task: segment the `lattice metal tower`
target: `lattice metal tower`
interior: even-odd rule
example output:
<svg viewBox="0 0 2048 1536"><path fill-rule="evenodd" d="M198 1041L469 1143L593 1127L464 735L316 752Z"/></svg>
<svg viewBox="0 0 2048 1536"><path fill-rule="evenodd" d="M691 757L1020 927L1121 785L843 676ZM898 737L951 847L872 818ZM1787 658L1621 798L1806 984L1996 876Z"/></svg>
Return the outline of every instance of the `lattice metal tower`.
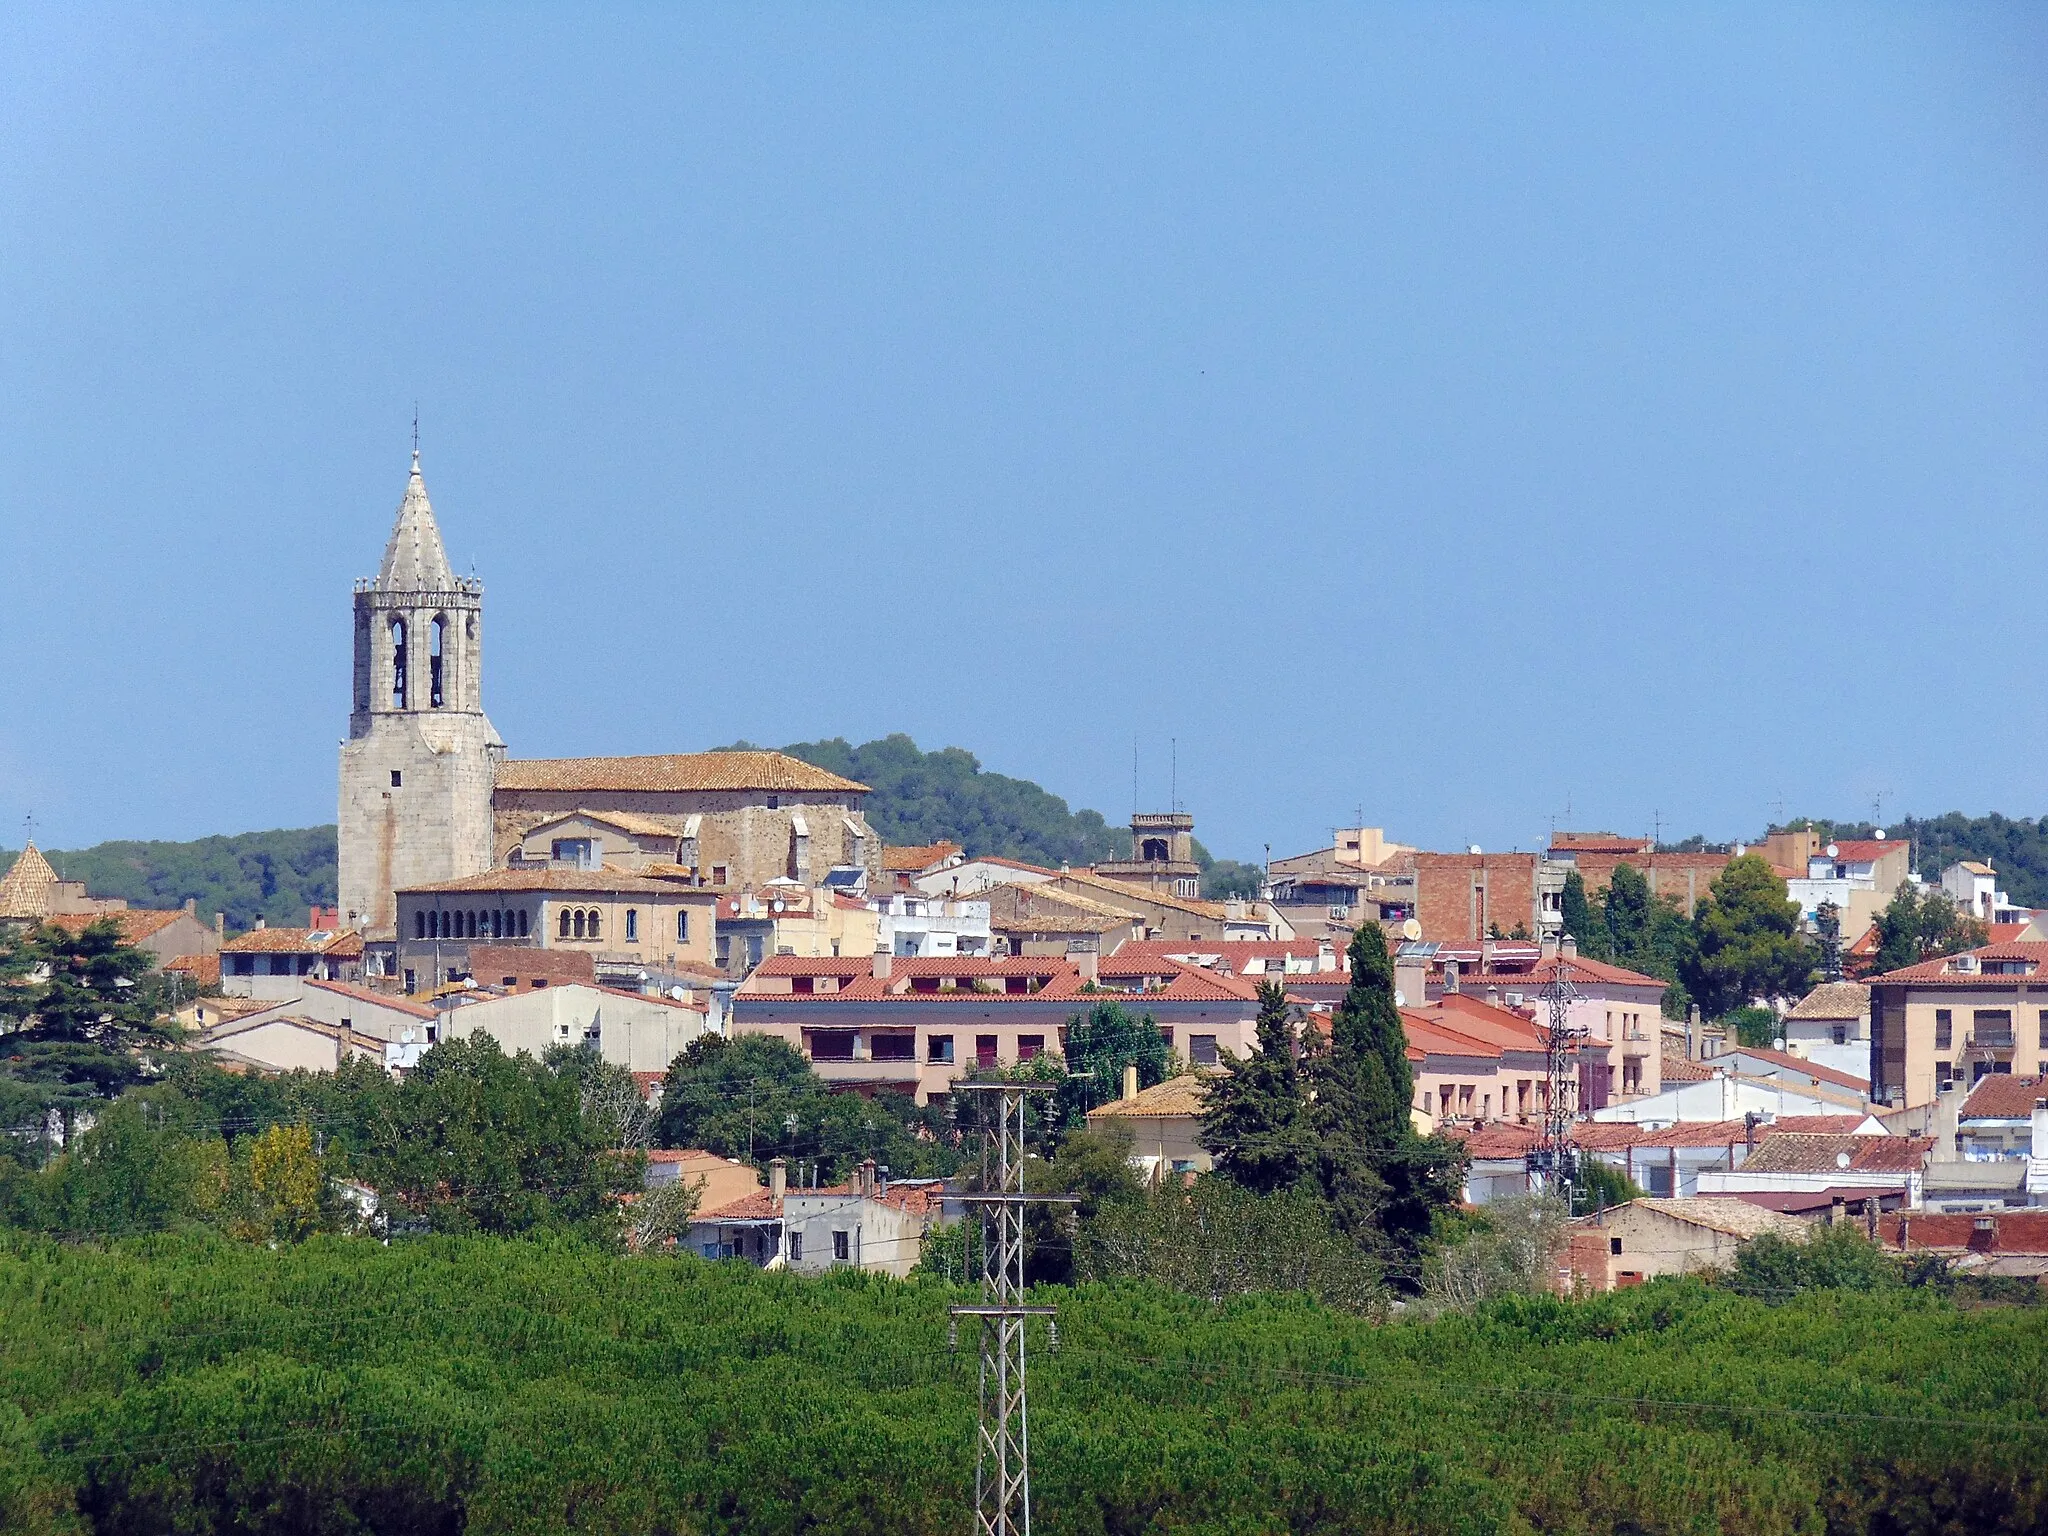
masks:
<svg viewBox="0 0 2048 1536"><path fill-rule="evenodd" d="M1530 1155L1530 1169L1541 1177L1544 1189L1570 1202L1577 1179L1577 1149L1572 1137L1572 1127L1577 1118L1577 1079L1579 1050L1587 1036L1584 1028L1570 1023L1570 1005L1578 996L1570 981L1571 966L1560 959L1541 994L1547 1015L1546 1094L1542 1141Z"/></svg>
<svg viewBox="0 0 2048 1536"><path fill-rule="evenodd" d="M1058 1092L1057 1083L956 1083L953 1091L977 1094L985 1108L980 1190L962 1198L980 1210L983 1303L950 1308L953 1316L980 1320L979 1379L980 1416L977 1443L974 1536L1028 1536L1030 1528L1029 1445L1026 1388L1026 1324L1031 1316L1053 1317L1055 1308L1024 1306L1024 1215L1031 1203L1072 1203L1074 1197L1027 1194L1024 1188L1026 1104L1030 1096Z"/></svg>

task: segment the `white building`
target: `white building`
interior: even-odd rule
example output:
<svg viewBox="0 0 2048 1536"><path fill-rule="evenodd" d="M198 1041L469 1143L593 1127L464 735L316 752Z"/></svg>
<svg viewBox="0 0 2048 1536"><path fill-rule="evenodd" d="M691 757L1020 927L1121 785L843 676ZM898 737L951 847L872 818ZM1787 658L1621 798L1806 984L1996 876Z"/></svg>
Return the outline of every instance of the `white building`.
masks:
<svg viewBox="0 0 2048 1536"><path fill-rule="evenodd" d="M2007 894L1997 888L1997 877L1992 865L1975 861L1962 861L1946 867L1941 874L1941 888L1959 910L1986 924L2024 923L2032 918L2032 910L2015 906Z"/></svg>
<svg viewBox="0 0 2048 1536"><path fill-rule="evenodd" d="M1655 1095L1615 1102L1592 1112L1590 1118L1596 1122L1632 1124L1648 1128L1664 1128L1684 1122L1710 1122L1738 1120L1749 1114L1772 1118L1820 1115L1868 1115L1869 1101L1852 1091L1784 1078L1752 1075L1717 1066L1711 1079L1674 1083Z"/></svg>
<svg viewBox="0 0 2048 1536"><path fill-rule="evenodd" d="M557 1045L596 1047L604 1061L636 1073L663 1073L692 1042L712 1030L704 1000L687 1002L576 984L566 984L530 991L481 998L444 1011L440 1021L441 1038L458 1039L481 1033L490 1035L509 1056L523 1051L538 1058Z"/></svg>
<svg viewBox="0 0 2048 1536"><path fill-rule="evenodd" d="M878 913L877 949L905 957L988 956L991 952L990 902L983 900L958 900L900 893L868 903Z"/></svg>

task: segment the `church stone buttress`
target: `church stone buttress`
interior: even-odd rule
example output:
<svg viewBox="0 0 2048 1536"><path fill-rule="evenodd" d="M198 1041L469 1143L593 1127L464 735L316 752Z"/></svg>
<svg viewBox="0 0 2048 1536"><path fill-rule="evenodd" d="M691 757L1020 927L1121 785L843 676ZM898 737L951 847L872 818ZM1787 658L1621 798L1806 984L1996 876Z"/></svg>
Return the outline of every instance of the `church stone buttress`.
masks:
<svg viewBox="0 0 2048 1536"><path fill-rule="evenodd" d="M339 899L345 925L359 928L370 942L395 938L395 890L480 873L492 865L492 796L505 746L483 711L481 696L481 583L453 575L427 496L415 450L402 504L377 577L355 584L353 690L348 737L340 753L338 829Z"/></svg>

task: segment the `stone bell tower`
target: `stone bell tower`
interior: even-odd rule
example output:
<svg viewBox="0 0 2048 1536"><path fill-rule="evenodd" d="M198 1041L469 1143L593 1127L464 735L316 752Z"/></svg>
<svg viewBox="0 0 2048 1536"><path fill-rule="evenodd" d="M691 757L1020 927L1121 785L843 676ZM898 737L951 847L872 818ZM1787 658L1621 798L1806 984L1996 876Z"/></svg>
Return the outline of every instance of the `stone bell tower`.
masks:
<svg viewBox="0 0 2048 1536"><path fill-rule="evenodd" d="M340 752L338 832L339 898L344 925L360 928L369 941L395 938L394 890L483 872L492 864L492 795L505 746L484 712L480 695L482 583L457 577L450 567L426 492L416 446L401 506L377 577L354 585L353 691L348 738Z"/></svg>

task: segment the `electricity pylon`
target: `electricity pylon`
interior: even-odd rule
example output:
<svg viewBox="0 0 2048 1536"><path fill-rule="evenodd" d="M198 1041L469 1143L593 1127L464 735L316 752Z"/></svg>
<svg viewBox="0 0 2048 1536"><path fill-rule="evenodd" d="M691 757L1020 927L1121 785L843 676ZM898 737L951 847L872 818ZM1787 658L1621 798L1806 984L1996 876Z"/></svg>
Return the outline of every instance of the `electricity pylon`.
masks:
<svg viewBox="0 0 2048 1536"><path fill-rule="evenodd" d="M982 1241L982 1304L950 1308L954 1318L971 1317L980 1321L979 1382L980 1411L975 1480L975 1536L1030 1536L1029 1444L1026 1387L1026 1323L1031 1316L1054 1317L1055 1308L1024 1305L1024 1214L1031 1203L1072 1203L1075 1197L1026 1194L1024 1187L1025 1107L1029 1095L1058 1092L1057 1083L955 1083L952 1091L977 1093L995 1114L985 1117L980 1190L962 1197L965 1203L978 1208Z"/></svg>

